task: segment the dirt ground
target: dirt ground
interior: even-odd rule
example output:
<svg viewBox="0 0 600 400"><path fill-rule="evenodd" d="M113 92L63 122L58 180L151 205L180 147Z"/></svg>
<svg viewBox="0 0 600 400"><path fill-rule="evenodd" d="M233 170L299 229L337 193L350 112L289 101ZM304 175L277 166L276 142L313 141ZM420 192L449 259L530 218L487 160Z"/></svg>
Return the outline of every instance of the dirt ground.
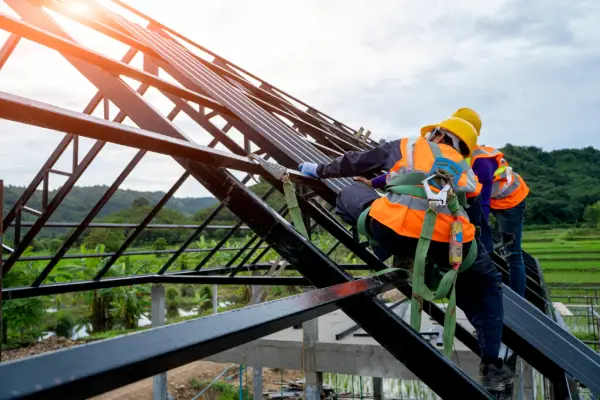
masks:
<svg viewBox="0 0 600 400"><path fill-rule="evenodd" d="M193 387L190 383L193 378L199 381L210 381L231 364L226 364L204 361L198 361L167 371L168 392L177 400L191 400L200 390ZM2 351L2 361L8 361L53 351L63 348L74 346L89 342L85 340L78 340L74 341L64 338L52 337L25 348ZM141 400L152 399L152 378L148 378L92 398L94 400ZM263 390L280 390L281 372L277 370L263 369ZM289 382L302 378L304 374L300 371L285 370L283 374L283 380ZM244 380L247 384L250 391L252 390L252 371L248 370L244 375ZM231 368L221 380L238 372L237 368ZM228 382L236 386L240 379L236 377Z"/></svg>

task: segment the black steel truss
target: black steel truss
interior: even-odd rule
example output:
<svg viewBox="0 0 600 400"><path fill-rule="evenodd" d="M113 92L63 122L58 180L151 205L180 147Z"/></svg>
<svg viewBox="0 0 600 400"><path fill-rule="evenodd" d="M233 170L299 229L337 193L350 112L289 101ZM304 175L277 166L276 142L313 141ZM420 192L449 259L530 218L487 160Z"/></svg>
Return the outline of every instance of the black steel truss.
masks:
<svg viewBox="0 0 600 400"><path fill-rule="evenodd" d="M6 297L18 298L139 283L290 284L324 287L346 283L353 278L345 271L355 268L380 270L386 268L361 244L357 243L347 229L311 197L317 195L333 206L336 193L353 182L348 179L333 179L320 183L290 170L291 179L300 186L299 194L308 187L313 191L306 197L298 196L303 212L339 240L325 254L303 239L282 217L244 186L254 174L262 176L281 192L281 183L268 176L257 163L247 158L253 145L261 150L254 152L290 168L302 161L323 162L346 151L371 148L376 144L373 140L287 94L118 0L112 1L147 21L147 28L134 24L120 15L92 2L94 13L89 15L74 14L64 1L4 0L23 20L0 14L0 28L12 33L0 52L0 69L23 37L56 50L99 90L81 114L6 93L0 93L0 118L41 126L66 133L64 138L2 222L15 231L15 247L7 258L2 277L18 262L36 259L21 256L43 227L75 227L73 232L31 287L3 289ZM117 252L88 256L109 257L93 281L48 285L42 284L60 259L78 256L67 252L84 229L98 227L124 228L117 224L93 224L93 219L147 151L172 156L186 171L142 222L129 227L133 229ZM554 329L549 319L530 305L509 294L505 299L508 317L505 322L505 343L554 382L556 396L563 398L570 393L568 372L591 388L597 389L600 362L567 333ZM442 397L489 398L477 385L421 338L379 301L362 296L339 303L346 313ZM163 252L173 254L156 274L114 278L103 277L119 257L145 253L126 251L142 230L165 226L150 223L188 175L200 182L222 202L201 225L184 227L194 231L178 250ZM49 221L53 213L107 142L137 148L138 153L80 224L71 225ZM120 62L78 45L44 10L43 6L131 46ZM214 249L187 249L225 206L240 218ZM236 277L237 271L266 269L257 262L273 248L305 277ZM527 299L545 315L553 315L539 267L525 254L527 269ZM181 111L215 138L208 146L197 146L171 122ZM210 253L191 271L166 273L181 254L201 251ZM174 104L167 116L160 115L142 97L151 86L156 88ZM336 265L328 257L342 243L368 265L355 267ZM241 248L229 249L223 247L227 237L246 227L256 232ZM96 373L103 390L120 386L120 380L108 384L106 378L124 366L104 364ZM227 250L238 251L223 268L203 268L215 253ZM56 171L54 165L71 143L73 154L72 171ZM67 175L67 181L50 201L48 188L49 174ZM461 326L457 326L456 337L478 354L478 346L474 337ZM78 135L94 139L97 143L79 160ZM26 204L41 183L42 189L42 210L34 210ZM444 312L434 305L426 303L424 309L437 321L443 324ZM566 349L588 358L583 369L567 356ZM139 51L144 55L144 69L140 70L128 65ZM112 122L108 120L109 100L121 110ZM225 168L248 172L242 183L234 178ZM141 84L135 90L119 79L119 74L136 80ZM243 146L227 135L232 128L244 136ZM550 342L538 345L527 329L535 326L537 335ZM185 42L214 60L201 57L181 45L180 40ZM158 77L159 68L171 75L181 86ZM90 116L101 102L104 107L104 119ZM32 224L21 219L23 211L38 217ZM154 354L169 360L173 349L163 349ZM494 259L506 277L506 265L496 254ZM134 128L121 124L127 116L141 128ZM224 119L227 125L220 129L212 119L217 116ZM549 343L561 346L562 353L553 353ZM410 286L398 285L401 291L410 297ZM1 373L11 373L8 365L0 368ZM223 145L228 151L213 149L218 144ZM22 238L21 229L25 227L30 229ZM42 372L46 366L36 364Z"/></svg>
<svg viewBox="0 0 600 400"><path fill-rule="evenodd" d="M349 282L267 303L259 307L251 307L153 329L147 331L72 348L68 350L0 364L0 398L85 399L153 375L167 369L171 369L245 343L335 310L349 300L355 298L359 301L366 301L382 291L389 290L403 275L393 272L385 275Z"/></svg>

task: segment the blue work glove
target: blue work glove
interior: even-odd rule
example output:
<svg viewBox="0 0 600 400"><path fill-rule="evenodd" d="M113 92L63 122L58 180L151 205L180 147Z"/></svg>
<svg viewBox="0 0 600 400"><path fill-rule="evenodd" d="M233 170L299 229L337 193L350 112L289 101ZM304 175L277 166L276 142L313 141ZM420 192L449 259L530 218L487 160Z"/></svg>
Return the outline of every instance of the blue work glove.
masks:
<svg viewBox="0 0 600 400"><path fill-rule="evenodd" d="M299 168L300 172L304 174L318 179L319 177L317 173L317 170L318 164L308 162L304 162L304 163L299 164Z"/></svg>

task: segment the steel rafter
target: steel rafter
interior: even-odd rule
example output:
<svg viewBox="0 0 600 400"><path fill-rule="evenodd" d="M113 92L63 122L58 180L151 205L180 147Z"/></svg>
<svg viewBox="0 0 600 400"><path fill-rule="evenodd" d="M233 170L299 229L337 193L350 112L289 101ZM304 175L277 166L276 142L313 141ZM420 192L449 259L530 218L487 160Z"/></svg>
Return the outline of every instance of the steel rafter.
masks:
<svg viewBox="0 0 600 400"><path fill-rule="evenodd" d="M229 208L242 219L269 244L273 247L316 287L326 287L353 279L297 232L290 224L281 222L281 217L261 202L230 174L218 168L205 165L198 168L205 171L199 177L205 187L221 200L228 199ZM424 342L401 318L392 312L378 300L371 299L357 302L350 301L343 307L343 311L422 380L433 390L441 396L450 398L452 394L458 392L469 398L490 398L487 394L471 379L428 343Z"/></svg>
<svg viewBox="0 0 600 400"><path fill-rule="evenodd" d="M441 393L448 391L450 381L472 398L488 398L474 382L441 356L439 352L426 344L402 321L397 320L396 316L386 314L389 310L384 310L376 303L368 307L370 312L363 314L364 306L357 303L344 309L350 315L361 320L369 332L435 390ZM327 259L319 259L318 250L310 250L304 255L297 245L307 245L293 228L278 215L274 220L270 210L243 186L238 188L239 183L221 170L177 158L175 159L206 187L228 205L230 209L240 216L244 215L248 225L265 235L267 229L266 241L270 244L281 243L278 237L276 241L270 234L283 229L288 241L297 241L296 246L291 243L286 249L283 245L274 246L287 258L293 260L299 256L316 263L307 263L319 276L313 279L320 281L322 286L340 283L350 278ZM244 123L235 126L245 125L245 131L260 139L259 146L268 150L277 149L272 142L281 144L286 141L308 159L327 161L327 157L299 139L291 129L248 101L244 101L237 92L230 92L219 100L226 100L230 106L240 103L253 111L249 114L241 109L236 109L236 113ZM77 65L75 60L69 60L114 103L142 128L147 127L172 137L185 138L185 136L137 97L132 95L130 90L123 85L107 86L110 81L116 83L113 77L90 65ZM15 10L26 19L34 15L42 27L56 29L52 22L45 19L41 11L34 8L28 10ZM428 376L432 368L422 369L423 361L429 359L438 371L436 375L448 377L449 381L442 386L440 380L432 380ZM279 156L286 155L283 159L289 163L291 156L294 163L299 161L298 156L290 154L289 149L278 149ZM343 187L344 180L329 181L330 187L336 191ZM405 349L419 348L420 357L414 359ZM269 213L261 218L248 215L248 211L254 211L258 214ZM402 346L392 345L400 338L404 339ZM206 74L208 70L202 71L213 83L215 77ZM300 271L306 276L311 274L311 269ZM199 83L198 76L191 75L192 81ZM379 323L374 324L373 316L378 316ZM217 86L223 90L222 82L216 81ZM299 250L289 254L294 247ZM216 86L212 86L213 97ZM246 207L239 201L244 200ZM299 264L292 262L299 269ZM210 188L205 184L211 182ZM328 281L326 270L330 275ZM222 184L230 184L227 188ZM395 333L394 337L388 335Z"/></svg>
<svg viewBox="0 0 600 400"><path fill-rule="evenodd" d="M152 329L134 334L75 347L68 350L45 354L0 365L0 398L11 398L17 395L21 398L68 399L85 399L156 374L220 352L333 311L351 300L362 302L368 301L379 293L389 289L401 277L396 273L392 273L340 284L252 307Z"/></svg>
<svg viewBox="0 0 600 400"><path fill-rule="evenodd" d="M215 64L226 65L228 69L238 71L255 80L260 82L260 86L271 92L273 92L281 97L289 99L305 107L308 114L313 115L332 126L339 129L347 135L353 138L356 131L348 126L336 120L324 113L305 103L301 100L279 89L265 81L259 77L236 65L206 48L200 45L172 29L162 24L156 20L134 8L119 0L111 0L115 3L127 10L149 22L149 28L158 27L165 32L189 44L203 52L215 58ZM369 143L374 146L378 144L374 141L370 139Z"/></svg>
<svg viewBox="0 0 600 400"><path fill-rule="evenodd" d="M140 284L161 283L217 284L222 285L259 285L296 286L307 285L307 281L301 277L292 277L288 280L267 280L272 278L265 276L253 276L254 280L237 280L237 278L248 278L248 276L231 277L230 273L234 271L234 267L216 267L199 270L189 270L160 274L144 274L129 276L104 278L98 281L91 280L46 284L37 287L29 286L3 288L4 300L10 300L83 291ZM267 271L272 266L271 262L261 264L250 264L244 265L244 272L259 271ZM341 264L340 267L346 271L372 271L370 266L363 264ZM176 277L188 276L197 278L177 281ZM223 275L228 275L226 280ZM264 281L258 279L265 279Z"/></svg>
<svg viewBox="0 0 600 400"><path fill-rule="evenodd" d="M2 219L3 213L4 191L4 185L3 180L0 179L0 361L2 351L1 347L1 343L5 343L3 339L5 332L3 332L3 322L2 307L4 299L3 298L3 269L4 263L2 258L3 248L3 240L4 232L3 217Z"/></svg>
<svg viewBox="0 0 600 400"><path fill-rule="evenodd" d="M256 86L249 82L234 69L229 66L225 60L215 55L215 60L211 63L189 52L189 54L219 74L227 78L233 83L239 85L245 89L254 101L276 113L283 116L304 127L321 138L325 138L330 144L333 139L343 145L359 149L372 145L356 139L354 130L350 133L334 123L330 123L324 119L322 115L316 114L314 109L307 106L310 110L304 111L295 107L275 92L272 87L268 85L271 90L266 90L261 87L266 82L261 82L261 86ZM49 8L114 38L143 51L148 54L155 55L154 51L133 38L121 29L110 20L112 13L96 4L91 3L96 15L105 14L108 18L93 19L92 15L82 15L74 12L60 2L50 0L45 3ZM157 23L149 22L148 29L158 33L173 42L174 45L181 46L167 32L163 31ZM345 139L339 136L330 133L331 130L346 137ZM280 108L283 103L286 107L284 109ZM356 142L351 144L348 140Z"/></svg>
<svg viewBox="0 0 600 400"><path fill-rule="evenodd" d="M57 257L51 263L47 269L45 270L41 279L36 281L37 284L41 283L41 281L49 272L53 266L52 264L56 264ZM49 21L51 20L46 19L47 23L46 22L47 27L56 28L53 30L59 30L56 25L51 25L53 24ZM44 15L40 12L38 12L37 16L39 20L43 23L44 23L44 19L43 21ZM25 6L24 4L12 2L14 7L15 6L18 10L20 5ZM59 253L64 253L68 247L69 246L63 246L63 247ZM17 259L18 255L19 255L17 251L13 256L13 258L12 262ZM107 199L102 199L98 204L99 206L104 203ZM84 225L79 225L77 234L78 232L79 234L82 230L82 226ZM40 221L39 221L38 225L42 226L40 225L44 222ZM78 235L72 235L71 238L73 238L77 236ZM147 88L147 85L143 85L143 87ZM34 236L34 235L31 231L29 232L33 234L30 236ZM65 36L64 33L60 32ZM76 63L74 65L77 67ZM72 242L74 240L71 240L71 244ZM89 224L89 221L85 221L88 222ZM97 206L96 209L98 209Z"/></svg>
<svg viewBox="0 0 600 400"><path fill-rule="evenodd" d="M0 91L0 118L70 133L75 133L81 136L94 139L102 137L107 142L150 151L161 154L168 155L176 154L180 157L192 160L200 160L204 163L221 166L265 177L269 174L257 163L245 157L219 150L195 144L183 139L162 135L155 132L120 124L57 107L44 103ZM315 188L322 188L321 184L313 179L307 177L296 171L289 171L291 180L297 183Z"/></svg>
<svg viewBox="0 0 600 400"><path fill-rule="evenodd" d="M140 224L132 223L90 223L87 228L93 228L124 229L137 228ZM179 224L147 224L144 229L182 229L187 230L196 229L201 225ZM44 228L74 228L80 225L79 223L73 222L49 222L44 225ZM204 229L211 230L231 229L232 225L207 225ZM22 222L21 227L32 227L34 223L32 222ZM248 226L241 226L239 230L248 230Z"/></svg>
<svg viewBox="0 0 600 400"><path fill-rule="evenodd" d="M132 245L135 240L170 199L186 180L191 175L186 171L176 182L171 188L157 203L140 223L128 236L119 248L115 252L115 253L102 267L93 280L98 280L102 278L116 261L121 257L128 247Z"/></svg>
<svg viewBox="0 0 600 400"><path fill-rule="evenodd" d="M157 274L147 274L103 279L98 281L81 281L53 284L47 284L36 287L29 286L5 288L3 292L5 301L32 297L101 289L123 286L146 284L206 284L229 285L262 285L293 286L306 286L310 284L304 277L279 277L245 276L232 277L219 275L193 275L192 270L185 273Z"/></svg>
<svg viewBox="0 0 600 400"><path fill-rule="evenodd" d="M211 252L214 248L204 248L200 249L185 249L179 253L179 250L145 250L124 252L121 257L141 255L151 255L170 254L177 255L181 253L206 253ZM103 253L76 253L66 254L61 258L66 259L101 258L112 257L117 253L113 252L105 252ZM54 256L45 256L25 256L18 259L18 261L46 261L51 260ZM226 252L240 251L240 247L228 247L222 248L219 251ZM262 246L261 249L268 249L268 246ZM7 261L5 257L3 261Z"/></svg>
<svg viewBox="0 0 600 400"><path fill-rule="evenodd" d="M77 141L70 134L95 138L100 143L110 142L140 149L139 155L149 150L171 156L192 176L222 201L213 216L226 205L241 219L232 229L232 233L244 223L258 234L243 246L222 271L237 271L230 266L260 237L259 241L239 265L244 265L263 242L269 245L255 259L255 264L272 246L317 287L332 286L352 278L298 234L291 225L224 169L229 168L263 176L281 192L281 183L264 174L260 166L246 158L252 141L266 154L284 166L295 167L299 161L327 162L332 154L373 146L373 141L362 141L354 131L261 80L258 86L245 77L255 77L216 55L212 62L204 60L179 44L176 39L190 41L147 17L148 28L133 24L117 14L97 6L102 11L103 19L80 18L79 22L131 46L128 54L141 50L144 54L144 72L79 46L41 9L42 4L64 14L64 6L52 0L39 3L26 0L5 0L25 21L0 14L0 26L13 34L0 53L2 63L21 36L57 50L100 91L89 104L103 102L106 118L109 100L142 129L136 129L0 92L0 117L66 132L66 136L4 221L6 227L14 223L17 246L8 261L14 261L45 223L69 189L48 200L48 176L52 173L65 175L71 187L95 156L91 150L81 163L77 162ZM510 294L505 294L505 343L549 378L555 381L555 395L569 394L567 371L594 390L600 390L600 361L567 332L555 329L550 320L531 305ZM477 385L420 340L404 323L380 308L382 304L369 298L364 304L351 299L344 302L344 311L393 354L442 396L451 395L447 388L453 377L453 391L469 398L486 398ZM142 82L139 91L154 86L175 104L175 110L184 112L215 138L211 144L221 143L232 153L222 152L194 144L166 118L158 113L136 92L119 79L119 74ZM299 196L301 209L339 240L328 253L342 243L375 269L386 268L361 244L357 243L347 229L325 210ZM207 224L206 220L156 275L119 278L194 281L213 279L223 281L253 278L174 274L164 273ZM527 298L548 316L550 307L541 274L525 253L528 280ZM333 179L320 183L291 172L292 180L313 190L332 206L337 192L353 182L348 179ZM51 168L72 140L74 144L73 172L56 171ZM27 207L26 202L41 182L44 186L41 212ZM29 212L39 218L20 242L21 212ZM476 353L479 349L474 337L459 326L455 335ZM68 290L67 284L20 288L31 295L32 290ZM228 137L227 132L233 126L245 137L243 147ZM98 281L74 282L81 287L112 284L106 278ZM443 311L432 304L427 311L438 321L443 320ZM159 67L169 74L182 86L158 78ZM217 128L211 118L218 114L228 123L223 129ZM113 261L126 253L127 241L119 251L111 255ZM86 218L76 230L91 226L92 218ZM138 232L152 220L148 218L134 228ZM400 285L401 290L410 297L410 288ZM311 143L304 136L308 134L319 143ZM198 104L199 112L192 108L188 101ZM503 269L504 263L495 256L496 263ZM208 258L217 250L208 248ZM103 197L91 213L107 199ZM418 364L428 364L427 371ZM308 108L304 111L297 102Z"/></svg>

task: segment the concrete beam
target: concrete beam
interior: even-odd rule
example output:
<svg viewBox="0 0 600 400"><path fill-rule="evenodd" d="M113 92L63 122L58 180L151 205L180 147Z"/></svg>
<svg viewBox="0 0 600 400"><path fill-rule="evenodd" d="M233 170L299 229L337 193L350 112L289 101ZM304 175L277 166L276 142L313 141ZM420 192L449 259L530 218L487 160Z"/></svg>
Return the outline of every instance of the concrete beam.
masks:
<svg viewBox="0 0 600 400"><path fill-rule="evenodd" d="M417 380L418 378L393 357L382 347L377 345L316 342L315 347L315 359L314 370L323 372L397 379L408 379ZM207 358L204 360L225 363L235 363L247 365L260 365L264 368L280 368L298 370L303 370L302 358L303 350L303 342L260 339L259 340L234 348ZM460 351L453 354L453 361L472 377L477 377L480 358L469 351Z"/></svg>

